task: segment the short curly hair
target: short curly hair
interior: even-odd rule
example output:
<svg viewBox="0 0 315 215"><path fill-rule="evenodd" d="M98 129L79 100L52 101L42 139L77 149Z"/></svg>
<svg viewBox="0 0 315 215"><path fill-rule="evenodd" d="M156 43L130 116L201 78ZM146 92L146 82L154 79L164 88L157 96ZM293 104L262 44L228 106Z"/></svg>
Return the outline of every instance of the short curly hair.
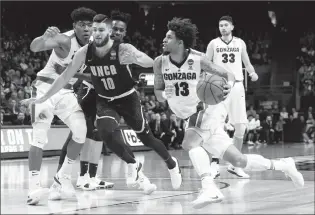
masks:
<svg viewBox="0 0 315 215"><path fill-rule="evenodd" d="M115 20L124 22L127 26L128 24L129 23L131 19L131 15L128 13L124 13L119 10L119 9L115 9L111 11L111 20L115 21Z"/></svg>
<svg viewBox="0 0 315 215"><path fill-rule="evenodd" d="M79 7L81 8L78 8L72 11L71 15L71 19L72 17L73 22L81 21L85 20L83 21L91 21L92 23L93 19L93 18L97 13L93 10L89 8L83 7Z"/></svg>
<svg viewBox="0 0 315 215"><path fill-rule="evenodd" d="M191 48L195 46L198 32L198 29L196 25L192 23L190 19L186 18L178 18L176 17L169 21L167 27L169 28L167 29L175 32L176 39L177 38L183 41L185 49L186 48Z"/></svg>

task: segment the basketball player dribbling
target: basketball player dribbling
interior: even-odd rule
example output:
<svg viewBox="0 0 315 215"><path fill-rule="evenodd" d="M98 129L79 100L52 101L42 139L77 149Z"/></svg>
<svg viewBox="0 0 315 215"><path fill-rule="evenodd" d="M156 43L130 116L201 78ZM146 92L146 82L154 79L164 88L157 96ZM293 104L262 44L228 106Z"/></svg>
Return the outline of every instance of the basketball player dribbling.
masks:
<svg viewBox="0 0 315 215"><path fill-rule="evenodd" d="M27 204L34 205L38 204L42 195L47 191L41 188L40 183L40 170L42 162L43 151L44 145L48 143L47 134L55 114L69 127L73 134L72 138L69 143L67 149L67 154L64 162L54 178L55 183L58 184L59 190L67 196L72 196L74 193L74 189L71 183L71 174L72 166L78 156L85 141L87 131L85 118L81 108L77 101L72 89L72 85L77 81L76 77L67 83L55 96L40 104L32 104L32 111L33 140L29 152L29 191ZM88 43L91 33L92 21L96 12L88 8L83 7L74 10L71 14L74 30L61 34L58 28L54 27L49 27L43 35L34 39L31 44L30 47L33 52L37 52L47 50L53 50L45 67L37 74L37 78L32 85L32 98L38 98L45 94L55 80L65 69L72 60L75 52L82 46ZM21 103L28 104L30 100L26 100ZM77 76L84 77L84 75L78 73Z"/></svg>
<svg viewBox="0 0 315 215"><path fill-rule="evenodd" d="M210 41L207 48L206 55L212 62L235 74L236 80L227 99L229 122L234 126L235 130L233 141L238 150L242 150L244 136L247 123L245 92L243 84L243 79L242 62L243 62L252 81L257 81L258 77L249 59L245 43L242 39L232 36L232 32L234 28L232 17L228 16L222 16L219 21L219 29L222 36ZM241 178L249 178L249 175L245 173L242 169L229 165L227 171ZM219 175L219 166L215 163L219 160L214 157L215 162L212 162L211 167L217 170L217 175Z"/></svg>
<svg viewBox="0 0 315 215"><path fill-rule="evenodd" d="M124 142L118 123L120 116L123 116L127 124L136 132L138 137L143 144L154 149L165 162L170 174L173 188L178 189L182 183L182 179L177 159L171 156L162 142L154 137L145 119L138 95L134 88L135 83L128 68L128 64L136 64L145 67L153 67L153 60L148 56L131 45L110 39L110 35L112 22L104 14L97 14L93 20L93 42L81 48L75 55L71 65L69 65L62 75L57 78L47 93L33 102L37 103L42 103L55 94L72 78L78 68L85 63L91 70L92 83L98 95L97 100L97 128L102 139L114 153L128 164L128 174L126 182L128 186L136 186L141 189L147 194L150 194L157 189L142 172L143 167L141 163L136 160L134 155L130 148Z"/></svg>
<svg viewBox="0 0 315 215"><path fill-rule="evenodd" d="M219 103L215 105L210 105L204 110L197 112L197 106L200 101L196 92L196 87L200 78L201 71L225 77L230 84L223 87L225 96L229 91L229 85L234 82L234 74L229 72L221 67L214 64L201 53L196 51L191 48L196 40L197 28L189 19L174 18L167 25L168 31L163 41L163 46L164 54L156 58L154 64L154 87L156 98L161 102L167 100L172 111L179 117L188 121L182 146L188 153L192 163L196 171L201 178L202 188L199 196L192 204L194 208L201 208L211 203L223 201L223 195L214 183L214 177L211 173L210 161L206 150L210 153L231 163L236 167L259 171L270 170L278 170L282 171L289 176L297 187L304 187L304 181L303 176L296 169L294 160L291 158L287 158L279 160L270 160L265 158L260 155L251 154L243 155L233 144L228 135L224 130L224 126L227 115L227 106L225 101Z"/></svg>

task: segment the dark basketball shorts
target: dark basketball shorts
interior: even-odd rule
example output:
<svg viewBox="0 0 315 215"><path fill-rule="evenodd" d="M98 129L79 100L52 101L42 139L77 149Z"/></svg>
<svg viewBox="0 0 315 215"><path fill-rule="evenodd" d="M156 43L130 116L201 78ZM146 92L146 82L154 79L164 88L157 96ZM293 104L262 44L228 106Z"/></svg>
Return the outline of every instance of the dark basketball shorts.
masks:
<svg viewBox="0 0 315 215"><path fill-rule="evenodd" d="M140 100L136 92L134 92L127 96L111 101L108 99L102 98L98 96L96 100L97 114L97 119L106 118L110 118L114 120L119 123L121 115L123 117L127 125L133 129L136 133L140 133L144 131L144 130L148 128L148 124L144 116L143 109L141 105Z"/></svg>

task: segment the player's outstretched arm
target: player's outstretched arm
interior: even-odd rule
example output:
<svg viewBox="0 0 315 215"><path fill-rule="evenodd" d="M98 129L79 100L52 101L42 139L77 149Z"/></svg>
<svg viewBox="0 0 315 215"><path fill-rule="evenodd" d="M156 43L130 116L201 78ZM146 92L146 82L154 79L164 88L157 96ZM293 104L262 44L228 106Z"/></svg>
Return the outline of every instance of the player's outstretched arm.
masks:
<svg viewBox="0 0 315 215"><path fill-rule="evenodd" d="M211 41L210 42L207 47L206 54L207 58L212 62L213 62L214 48L214 44L213 40Z"/></svg>
<svg viewBox="0 0 315 215"><path fill-rule="evenodd" d="M84 80L89 82L93 81L91 79L91 73L89 68L84 64L83 64L80 69L79 72L75 73L74 78L79 78L77 79ZM86 71L88 68L89 72L90 73L84 73L85 69Z"/></svg>
<svg viewBox="0 0 315 215"><path fill-rule="evenodd" d="M202 56L201 59L201 69L205 72L207 72L213 74L218 75L222 77L223 77L228 80L228 82L232 84L232 86L234 85L235 77L233 73L229 72L223 68L211 62L206 56Z"/></svg>
<svg viewBox="0 0 315 215"><path fill-rule="evenodd" d="M63 88L77 72L83 64L85 61L88 45L86 45L82 47L76 52L72 61L68 66L64 72L57 78L51 86L49 90L46 92L42 98L40 98L40 101L43 102L51 97Z"/></svg>
<svg viewBox="0 0 315 215"><path fill-rule="evenodd" d="M36 52L44 51L54 49L60 49L60 51L68 49L70 50L71 42L71 41L70 37L60 33L60 30L56 27L49 27L42 36L35 38L32 42L30 46L31 51Z"/></svg>
<svg viewBox="0 0 315 215"><path fill-rule="evenodd" d="M257 73L256 73L254 68L251 63L247 52L247 48L245 43L242 39L242 50L241 57L247 72L249 73L249 77L250 76L252 81L256 81L258 80L258 76Z"/></svg>
<svg viewBox="0 0 315 215"><path fill-rule="evenodd" d="M136 64L142 67L149 68L153 66L153 59L149 57L149 56L135 48L133 45L125 43L121 43L119 49L119 58L120 62L122 65L131 64Z"/></svg>
<svg viewBox="0 0 315 215"><path fill-rule="evenodd" d="M162 56L157 56L159 57L155 58L153 66L154 76L154 92L156 97L159 102L163 102L166 100L165 91L164 93L165 85L162 72Z"/></svg>

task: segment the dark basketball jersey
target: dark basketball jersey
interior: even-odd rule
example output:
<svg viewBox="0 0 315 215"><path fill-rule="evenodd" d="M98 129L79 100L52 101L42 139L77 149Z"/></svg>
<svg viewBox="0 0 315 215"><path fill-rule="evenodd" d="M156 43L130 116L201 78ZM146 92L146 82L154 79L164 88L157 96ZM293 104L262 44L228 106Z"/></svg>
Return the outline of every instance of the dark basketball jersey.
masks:
<svg viewBox="0 0 315 215"><path fill-rule="evenodd" d="M131 71L129 69L128 65L121 65L119 61L119 46L122 42L114 41L113 45L106 55L101 58L95 55L96 48L94 43L89 44L86 60L85 64L90 68L92 81L97 94L106 97L113 97L118 96L132 89L136 83L132 77Z"/></svg>

